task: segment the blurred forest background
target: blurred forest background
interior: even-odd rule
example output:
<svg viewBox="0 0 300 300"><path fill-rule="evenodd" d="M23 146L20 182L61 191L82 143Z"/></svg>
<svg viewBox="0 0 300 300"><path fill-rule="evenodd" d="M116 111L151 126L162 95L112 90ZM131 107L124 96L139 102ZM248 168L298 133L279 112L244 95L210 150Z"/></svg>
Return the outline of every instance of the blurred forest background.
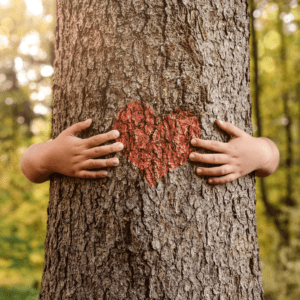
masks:
<svg viewBox="0 0 300 300"><path fill-rule="evenodd" d="M0 193L0 299L38 299L44 260L44 242L46 234L47 210L49 195L49 181L42 184L33 184L21 173L20 161L27 147L34 143L48 141L51 137L51 123L52 81L54 53L55 0L0 0ZM253 111L254 136L265 136L273 140L280 150L281 160L280 166L272 176L262 179L256 177L258 234L262 264L264 290L266 300L291 300L300 299L300 203L299 199L300 189L300 169L299 165L300 153L300 5L297 0L284 1L249 0L251 12L251 88Z"/></svg>

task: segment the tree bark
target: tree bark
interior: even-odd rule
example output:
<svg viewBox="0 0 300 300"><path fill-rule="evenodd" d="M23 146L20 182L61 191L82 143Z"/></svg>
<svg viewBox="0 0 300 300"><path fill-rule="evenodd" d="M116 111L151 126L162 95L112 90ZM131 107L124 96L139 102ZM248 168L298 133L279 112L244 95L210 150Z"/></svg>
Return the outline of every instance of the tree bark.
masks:
<svg viewBox="0 0 300 300"><path fill-rule="evenodd" d="M190 139L194 133L185 127L190 120L199 122L202 133L201 138L226 142L230 137L215 126L216 118L231 122L252 135L249 77L249 19L247 1L130 0L126 1L57 0L56 54L53 93L53 138L72 124L90 118L94 119L91 127L79 136L85 138L111 130L121 120L127 127L131 148L119 154L120 165L109 171L108 178L93 180L73 178L55 174L51 177L47 232L45 244L45 262L40 299L134 299L263 299L263 294L255 209L255 179L252 173L230 183L214 186L207 184L207 178L195 175L196 164L185 161L180 149L181 143L185 145L184 134ZM148 168L139 165L140 152L150 157L142 156ZM177 122L183 114L189 115L190 119ZM161 175L159 166L164 166L165 174ZM143 144L139 139L142 135L147 140ZM136 153L134 164L130 154ZM137 145L142 145L139 152L135 152ZM120 131L125 137L127 131ZM186 145L187 152L192 150ZM143 135L148 132L148 139Z"/></svg>

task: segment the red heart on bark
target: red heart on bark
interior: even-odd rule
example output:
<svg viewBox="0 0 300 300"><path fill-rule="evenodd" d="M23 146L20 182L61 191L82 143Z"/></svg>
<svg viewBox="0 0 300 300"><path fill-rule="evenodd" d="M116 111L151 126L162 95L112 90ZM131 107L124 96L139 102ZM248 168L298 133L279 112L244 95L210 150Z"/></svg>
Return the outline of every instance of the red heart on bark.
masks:
<svg viewBox="0 0 300 300"><path fill-rule="evenodd" d="M115 122L114 129L119 130L121 136L116 140L124 144L123 154L137 167L141 170L149 183L150 187L154 186L157 181L168 172L186 163L191 152L197 150L189 144L193 137L201 138L201 130L197 117L187 110L177 108L174 112L166 116L160 121L149 106L138 102L134 102L129 104L122 108L117 117Z"/></svg>

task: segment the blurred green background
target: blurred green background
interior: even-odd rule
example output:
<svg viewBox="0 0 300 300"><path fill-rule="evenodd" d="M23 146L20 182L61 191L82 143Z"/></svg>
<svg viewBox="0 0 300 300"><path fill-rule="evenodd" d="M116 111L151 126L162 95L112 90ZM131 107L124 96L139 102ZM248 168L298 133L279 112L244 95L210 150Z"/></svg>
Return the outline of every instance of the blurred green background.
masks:
<svg viewBox="0 0 300 300"><path fill-rule="evenodd" d="M34 143L48 141L51 137L51 111L55 16L55 0L0 0L0 115L1 119L0 134L0 299L38 299L44 260L44 242L46 234L47 210L49 195L49 181L42 184L33 184L21 173L20 161L27 147ZM251 12L251 87L253 110L254 135L267 137L273 140L279 148L281 157L280 166L274 174L264 179L256 178L258 233L263 274L263 282L266 300L291 300L300 299L300 213L299 202L300 169L299 165L300 151L300 7L297 0L285 1L261 1L249 0Z"/></svg>

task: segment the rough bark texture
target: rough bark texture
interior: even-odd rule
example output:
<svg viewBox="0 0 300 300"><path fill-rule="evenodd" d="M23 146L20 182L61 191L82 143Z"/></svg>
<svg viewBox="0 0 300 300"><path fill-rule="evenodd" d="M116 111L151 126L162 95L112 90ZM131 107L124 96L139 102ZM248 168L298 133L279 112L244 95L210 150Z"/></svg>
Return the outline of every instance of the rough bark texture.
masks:
<svg viewBox="0 0 300 300"><path fill-rule="evenodd" d="M230 183L214 186L208 184L207 179L195 174L196 164L188 162L170 171L152 185L140 170L121 153L119 167L109 170L109 178L96 180L71 178L55 174L51 180L45 264L40 299L107 299L173 299L263 299L260 262L256 227L254 175L250 174ZM139 102L151 107L159 122L178 109L188 111L199 120L203 139L229 141L229 136L216 128L216 118L231 122L252 135L249 77L249 18L246 0L122 0L57 0L56 56L53 92L53 139L68 126L88 118L93 118L92 127L79 136L85 138L111 130L121 109L130 103Z"/></svg>

